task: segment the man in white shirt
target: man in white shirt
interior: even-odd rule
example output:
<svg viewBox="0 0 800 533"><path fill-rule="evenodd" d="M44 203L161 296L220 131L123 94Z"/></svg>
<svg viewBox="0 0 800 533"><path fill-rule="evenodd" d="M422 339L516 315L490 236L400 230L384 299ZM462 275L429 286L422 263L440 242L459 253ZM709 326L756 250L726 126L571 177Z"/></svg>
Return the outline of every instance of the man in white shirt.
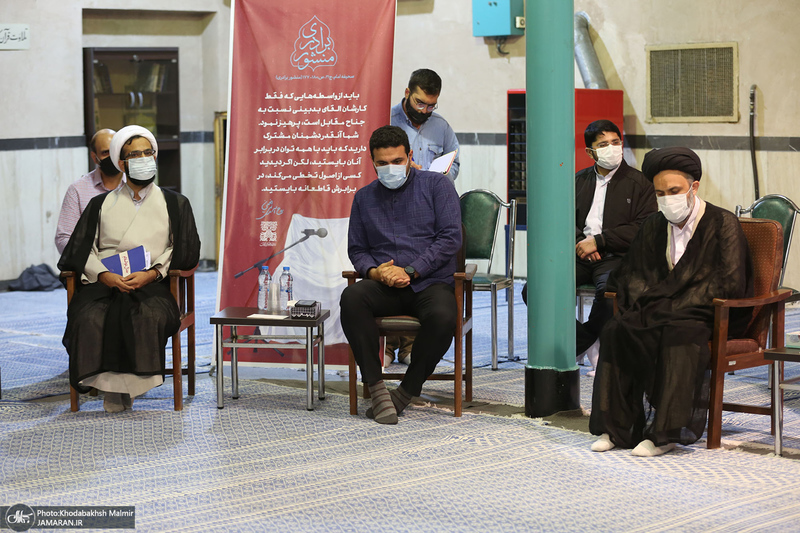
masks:
<svg viewBox="0 0 800 533"><path fill-rule="evenodd" d="M656 212L656 201L652 183L639 171L629 166L623 159L623 142L620 131L614 123L608 120L597 120L588 125L584 133L586 152L596 163L577 172L575 176L575 210L576 216L575 239L576 265L576 286L591 284L595 286L595 297L588 320L584 323L576 321L576 353L580 358L585 351L593 367L596 367L599 333L612 314L612 308L604 296L608 275L618 266L640 226L647 217ZM527 297L525 285L523 289L523 300Z"/></svg>

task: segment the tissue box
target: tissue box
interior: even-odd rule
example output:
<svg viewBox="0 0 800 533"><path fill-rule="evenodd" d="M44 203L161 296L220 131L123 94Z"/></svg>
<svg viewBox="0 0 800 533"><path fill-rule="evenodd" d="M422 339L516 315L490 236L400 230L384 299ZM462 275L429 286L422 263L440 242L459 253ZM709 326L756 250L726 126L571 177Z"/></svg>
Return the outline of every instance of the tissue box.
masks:
<svg viewBox="0 0 800 533"><path fill-rule="evenodd" d="M303 300L299 300L289 309L291 318L316 318L320 315L321 309L321 305L319 301Z"/></svg>

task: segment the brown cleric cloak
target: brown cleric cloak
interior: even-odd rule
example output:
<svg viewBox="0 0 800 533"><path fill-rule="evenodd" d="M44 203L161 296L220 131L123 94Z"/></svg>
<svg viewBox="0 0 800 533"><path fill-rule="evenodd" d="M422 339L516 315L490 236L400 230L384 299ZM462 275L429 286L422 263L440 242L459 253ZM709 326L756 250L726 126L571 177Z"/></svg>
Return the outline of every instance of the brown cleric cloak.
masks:
<svg viewBox="0 0 800 533"><path fill-rule="evenodd" d="M177 332L180 325L179 310L170 292L168 277L158 283L151 283L130 293L123 293L100 282L84 285L79 283L67 311L68 322L62 342L70 356L70 384L81 392L88 392L88 388L79 386L81 380L103 372L111 371L145 376L163 374L165 366L165 347L167 339ZM199 261L200 243L191 206L186 197L162 188L166 204L173 246L170 269L193 269ZM76 278L80 280L98 228L102 221L102 206L108 192L92 199L82 215L58 264L59 270L76 272Z"/></svg>
<svg viewBox="0 0 800 533"><path fill-rule="evenodd" d="M709 400L710 356L709 342L713 329L714 311L713 298L739 298L753 296L752 264L747 243L737 218L727 211L706 202L705 212L698 223L682 257L670 272L667 261L667 221L661 213L654 214L644 222L619 268L610 275L607 291L616 292L620 311L607 323L600 336L600 352L593 393L590 431L597 436L608 432L613 443L621 447L632 448L644 439L650 439L658 446L670 443L691 444L701 437L705 427ZM750 309L731 315L731 335L743 332L750 318ZM650 404L646 411L643 398Z"/></svg>

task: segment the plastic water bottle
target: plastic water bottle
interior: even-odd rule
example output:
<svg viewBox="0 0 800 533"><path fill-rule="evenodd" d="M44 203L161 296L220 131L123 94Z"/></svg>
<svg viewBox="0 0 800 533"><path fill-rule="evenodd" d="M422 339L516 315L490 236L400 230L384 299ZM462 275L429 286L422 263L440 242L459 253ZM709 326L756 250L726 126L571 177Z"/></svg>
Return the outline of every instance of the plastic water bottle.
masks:
<svg viewBox="0 0 800 533"><path fill-rule="evenodd" d="M284 265L283 272L280 277L280 309L285 311L288 307L288 302L293 300L293 278L290 272L290 267Z"/></svg>
<svg viewBox="0 0 800 533"><path fill-rule="evenodd" d="M269 302L269 292L272 279L270 275L268 266L264 265L262 267L258 277L258 308L262 310L266 310Z"/></svg>

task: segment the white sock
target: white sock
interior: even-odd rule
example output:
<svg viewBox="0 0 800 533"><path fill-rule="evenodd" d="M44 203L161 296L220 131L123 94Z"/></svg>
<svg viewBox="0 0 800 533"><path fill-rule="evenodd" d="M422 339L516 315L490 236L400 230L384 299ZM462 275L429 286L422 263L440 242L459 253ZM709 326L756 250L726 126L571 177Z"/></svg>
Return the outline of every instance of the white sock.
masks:
<svg viewBox="0 0 800 533"><path fill-rule="evenodd" d="M591 446L591 450L595 452L603 452L608 451L615 448L615 444L610 440L610 435L604 432Z"/></svg>
<svg viewBox="0 0 800 533"><path fill-rule="evenodd" d="M632 455L642 457L653 457L662 455L672 450L676 447L676 443L671 443L661 446L655 446L651 440L645 439L636 446L631 452Z"/></svg>

